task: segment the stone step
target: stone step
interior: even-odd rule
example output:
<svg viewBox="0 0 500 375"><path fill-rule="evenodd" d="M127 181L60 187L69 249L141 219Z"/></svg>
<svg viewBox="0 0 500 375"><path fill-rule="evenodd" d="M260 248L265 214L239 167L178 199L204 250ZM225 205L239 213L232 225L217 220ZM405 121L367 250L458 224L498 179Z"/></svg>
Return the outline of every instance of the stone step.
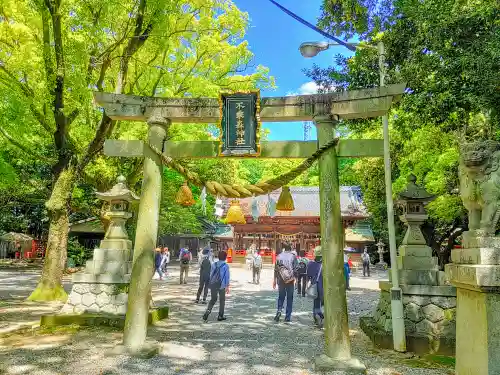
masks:
<svg viewBox="0 0 500 375"><path fill-rule="evenodd" d="M408 256L403 256L401 255L397 257L397 262L399 270L400 269L413 270L438 270L438 259L435 257Z"/></svg>
<svg viewBox="0 0 500 375"><path fill-rule="evenodd" d="M131 273L132 267L132 262L113 261L97 260L92 259L87 261L86 264L85 273L93 274L97 275L100 274L104 274L123 275Z"/></svg>
<svg viewBox="0 0 500 375"><path fill-rule="evenodd" d="M124 262L131 261L132 257L132 251L128 249L115 249L95 248L93 255L93 260L100 261L113 261Z"/></svg>
<svg viewBox="0 0 500 375"><path fill-rule="evenodd" d="M100 242L99 248L103 249L116 250L129 250L129 252L132 248L132 243L130 240L118 239L105 239Z"/></svg>
<svg viewBox="0 0 500 375"><path fill-rule="evenodd" d="M456 249L452 250L451 255L452 263L459 264L472 264L495 265L500 265L500 248L465 248L463 249Z"/></svg>
<svg viewBox="0 0 500 375"><path fill-rule="evenodd" d="M405 285L432 285L436 286L439 285L439 271L435 270L400 270L399 273L400 284ZM389 273L389 280L392 281L391 273Z"/></svg>
<svg viewBox="0 0 500 375"><path fill-rule="evenodd" d="M404 256L426 257L428 257L426 258L432 257L432 250L430 247L423 245L401 245L398 250L399 250L399 255Z"/></svg>
<svg viewBox="0 0 500 375"><path fill-rule="evenodd" d="M486 287L491 288L495 287L500 288L500 265L477 265L455 264L452 263L445 266L446 273L452 284L456 286L465 285L469 285L475 287Z"/></svg>
<svg viewBox="0 0 500 375"><path fill-rule="evenodd" d="M104 284L125 284L130 283L130 279L131 275L129 274L124 275L102 274L94 275L96 274L82 273L74 273L72 276L72 280L74 284L77 283L86 283L93 284L97 283Z"/></svg>
<svg viewBox="0 0 500 375"><path fill-rule="evenodd" d="M496 237L486 236L482 235L480 231L467 231L462 234L462 239L463 237L462 244L463 248L496 248L500 249L500 237Z"/></svg>

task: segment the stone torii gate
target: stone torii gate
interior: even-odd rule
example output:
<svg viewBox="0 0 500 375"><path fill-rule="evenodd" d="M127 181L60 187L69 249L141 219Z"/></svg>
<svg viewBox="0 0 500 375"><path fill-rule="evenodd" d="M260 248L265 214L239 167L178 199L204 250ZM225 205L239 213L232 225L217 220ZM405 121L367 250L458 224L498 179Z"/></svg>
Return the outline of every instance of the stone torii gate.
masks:
<svg viewBox="0 0 500 375"><path fill-rule="evenodd" d="M351 356L343 264L343 229L340 207L340 196L338 170L338 157L383 157L383 140L340 140L336 147L332 147L319 158L320 182L321 240L323 251L323 261L325 312L325 354L316 360L317 369L341 369L358 371L364 374L365 366ZM386 114L392 103L398 101L404 92L405 84L396 84L383 87L336 93L267 98L262 98L260 102L260 118L262 122L313 121L317 127L318 141L262 142L260 158L307 158L319 148L335 138L335 130L339 120L376 117ZM156 246L162 182L162 162L160 157L140 140L125 141L107 140L103 148L106 155L124 157L144 157L143 180L133 257L132 279L139 282L130 285L129 293L141 302L128 305L124 344L131 349L141 347L146 339L148 300L153 270L153 258L150 253ZM145 97L96 92L94 96L96 102L112 120L146 121L148 125L148 142L171 158L217 158L219 141L190 141L180 142L166 141L169 125L173 123L217 123L220 118L219 101L214 98L167 98Z"/></svg>

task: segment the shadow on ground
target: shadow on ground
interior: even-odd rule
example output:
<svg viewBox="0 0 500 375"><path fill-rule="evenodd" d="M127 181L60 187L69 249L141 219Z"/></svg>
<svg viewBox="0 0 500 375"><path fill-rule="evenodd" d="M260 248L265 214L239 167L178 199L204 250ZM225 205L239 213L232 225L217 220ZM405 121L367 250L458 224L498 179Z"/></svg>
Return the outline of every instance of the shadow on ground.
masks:
<svg viewBox="0 0 500 375"><path fill-rule="evenodd" d="M229 319L225 322L216 322L217 309L216 305L208 323L202 323L201 319L205 306L194 304L197 282L197 275L190 276L188 285L179 285L176 275L166 282L156 282L153 295L156 300L168 301L171 311L170 318L149 329L148 337L161 343L161 355L145 360L124 356L112 357L105 354L122 340L122 332L97 327L82 331L68 329L54 332L50 335L39 334L14 336L0 340L1 374L53 375L58 374L111 374L130 375L134 374L233 375L303 375L311 373L311 359L323 352L323 332L313 327L311 317L312 303L309 299L295 298L293 321L291 325L275 324L272 319L275 313L276 293L267 287L250 284L245 280L232 281L231 294L227 299L226 309ZM409 368L403 365L405 357L391 352L372 349L367 337L355 328L358 316L377 302L378 292L355 288L348 293L350 308L351 337L354 352L369 368L368 374L387 375L403 374L420 375L439 375L450 374L445 370ZM362 298L364 302L362 312L357 304Z"/></svg>

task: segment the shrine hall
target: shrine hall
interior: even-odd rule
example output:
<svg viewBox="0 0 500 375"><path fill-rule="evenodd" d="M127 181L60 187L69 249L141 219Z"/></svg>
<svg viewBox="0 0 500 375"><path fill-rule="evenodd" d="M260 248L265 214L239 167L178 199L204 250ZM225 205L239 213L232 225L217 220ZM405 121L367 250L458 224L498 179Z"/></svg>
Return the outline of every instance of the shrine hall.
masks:
<svg viewBox="0 0 500 375"><path fill-rule="evenodd" d="M233 252L233 262L244 262L246 251L253 244L263 255L265 261L269 261L273 250L280 251L284 243L290 243L295 251L305 250L308 257L312 258L313 249L320 243L320 204L318 187L311 187L291 186L290 191L295 207L294 211L284 211L274 210L282 189L274 191L268 195L242 199L238 201L245 217L246 224L234 224L229 231L215 236L218 241L224 243L224 248L231 248ZM370 225L366 221L369 214L362 200L362 195L360 187L354 186L342 186L340 190L340 198L341 212L345 230L345 251L350 252L353 263L357 263L365 246L375 243L374 238ZM223 199L220 203L220 208L224 218L230 206L230 199Z"/></svg>

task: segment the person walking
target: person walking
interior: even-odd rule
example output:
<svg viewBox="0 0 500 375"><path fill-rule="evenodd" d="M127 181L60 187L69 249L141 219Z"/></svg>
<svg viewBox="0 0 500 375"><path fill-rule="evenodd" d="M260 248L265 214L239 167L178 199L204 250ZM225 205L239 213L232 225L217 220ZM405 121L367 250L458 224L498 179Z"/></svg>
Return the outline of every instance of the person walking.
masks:
<svg viewBox="0 0 500 375"><path fill-rule="evenodd" d="M180 284L187 284L187 280L189 273L190 264L192 261L192 253L186 248L182 248L179 255L180 267Z"/></svg>
<svg viewBox="0 0 500 375"><path fill-rule="evenodd" d="M350 260L348 255L345 252L344 254L344 273L346 288L347 290L351 290L350 287L350 277L351 269L349 263Z"/></svg>
<svg viewBox="0 0 500 375"><path fill-rule="evenodd" d="M276 289L276 284L278 287L278 291L277 312L274 319L278 323L282 314L283 305L286 297L286 305L285 322L290 324L293 305L293 301L295 277L295 270L297 267L297 258L292 254L290 245L285 245L283 251L277 256L274 273L273 285L273 289Z"/></svg>
<svg viewBox="0 0 500 375"><path fill-rule="evenodd" d="M317 286L317 295L313 302L313 317L314 323L318 328L322 328L323 326L324 315L323 311L324 299L323 280L322 259L322 250L321 246L317 246L314 250L314 260L308 263L307 268L307 278L311 285L316 284Z"/></svg>
<svg viewBox="0 0 500 375"><path fill-rule="evenodd" d="M306 290L307 284L307 266L309 261L305 256L305 250L300 250L299 255L297 269L296 273L297 277L297 291L299 296L305 297Z"/></svg>
<svg viewBox="0 0 500 375"><path fill-rule="evenodd" d="M164 246L163 251L165 258L162 270L165 276L168 276L168 265L170 262L170 255L169 248Z"/></svg>
<svg viewBox="0 0 500 375"><path fill-rule="evenodd" d="M165 253L164 253L163 249L162 249L158 247L158 248L155 249L155 269L159 276L159 280L163 280L164 275L163 271L164 263L166 259Z"/></svg>
<svg viewBox="0 0 500 375"><path fill-rule="evenodd" d="M260 276L263 264L261 255L260 255L258 251L257 250L253 253L252 260L252 265L253 283L256 284L260 284Z"/></svg>
<svg viewBox="0 0 500 375"><path fill-rule="evenodd" d="M208 248L202 249L201 256L200 255L201 260L199 272L200 276L199 281L199 286L196 298L195 303L199 303L201 294L203 291L203 296L202 303L205 305L208 292L212 262L210 260L210 249Z"/></svg>
<svg viewBox="0 0 500 375"><path fill-rule="evenodd" d="M361 259L362 257L363 267L363 276L366 277L366 276L370 277L370 257L367 251L367 248L365 247Z"/></svg>
<svg viewBox="0 0 500 375"><path fill-rule="evenodd" d="M212 264L210 273L209 284L211 294L211 298L202 319L206 322L218 298L219 300L219 311L217 321L224 321L227 319L224 314L225 306L225 296L229 291L230 273L228 264L226 263L227 253L224 251L219 251L218 257L218 261Z"/></svg>

